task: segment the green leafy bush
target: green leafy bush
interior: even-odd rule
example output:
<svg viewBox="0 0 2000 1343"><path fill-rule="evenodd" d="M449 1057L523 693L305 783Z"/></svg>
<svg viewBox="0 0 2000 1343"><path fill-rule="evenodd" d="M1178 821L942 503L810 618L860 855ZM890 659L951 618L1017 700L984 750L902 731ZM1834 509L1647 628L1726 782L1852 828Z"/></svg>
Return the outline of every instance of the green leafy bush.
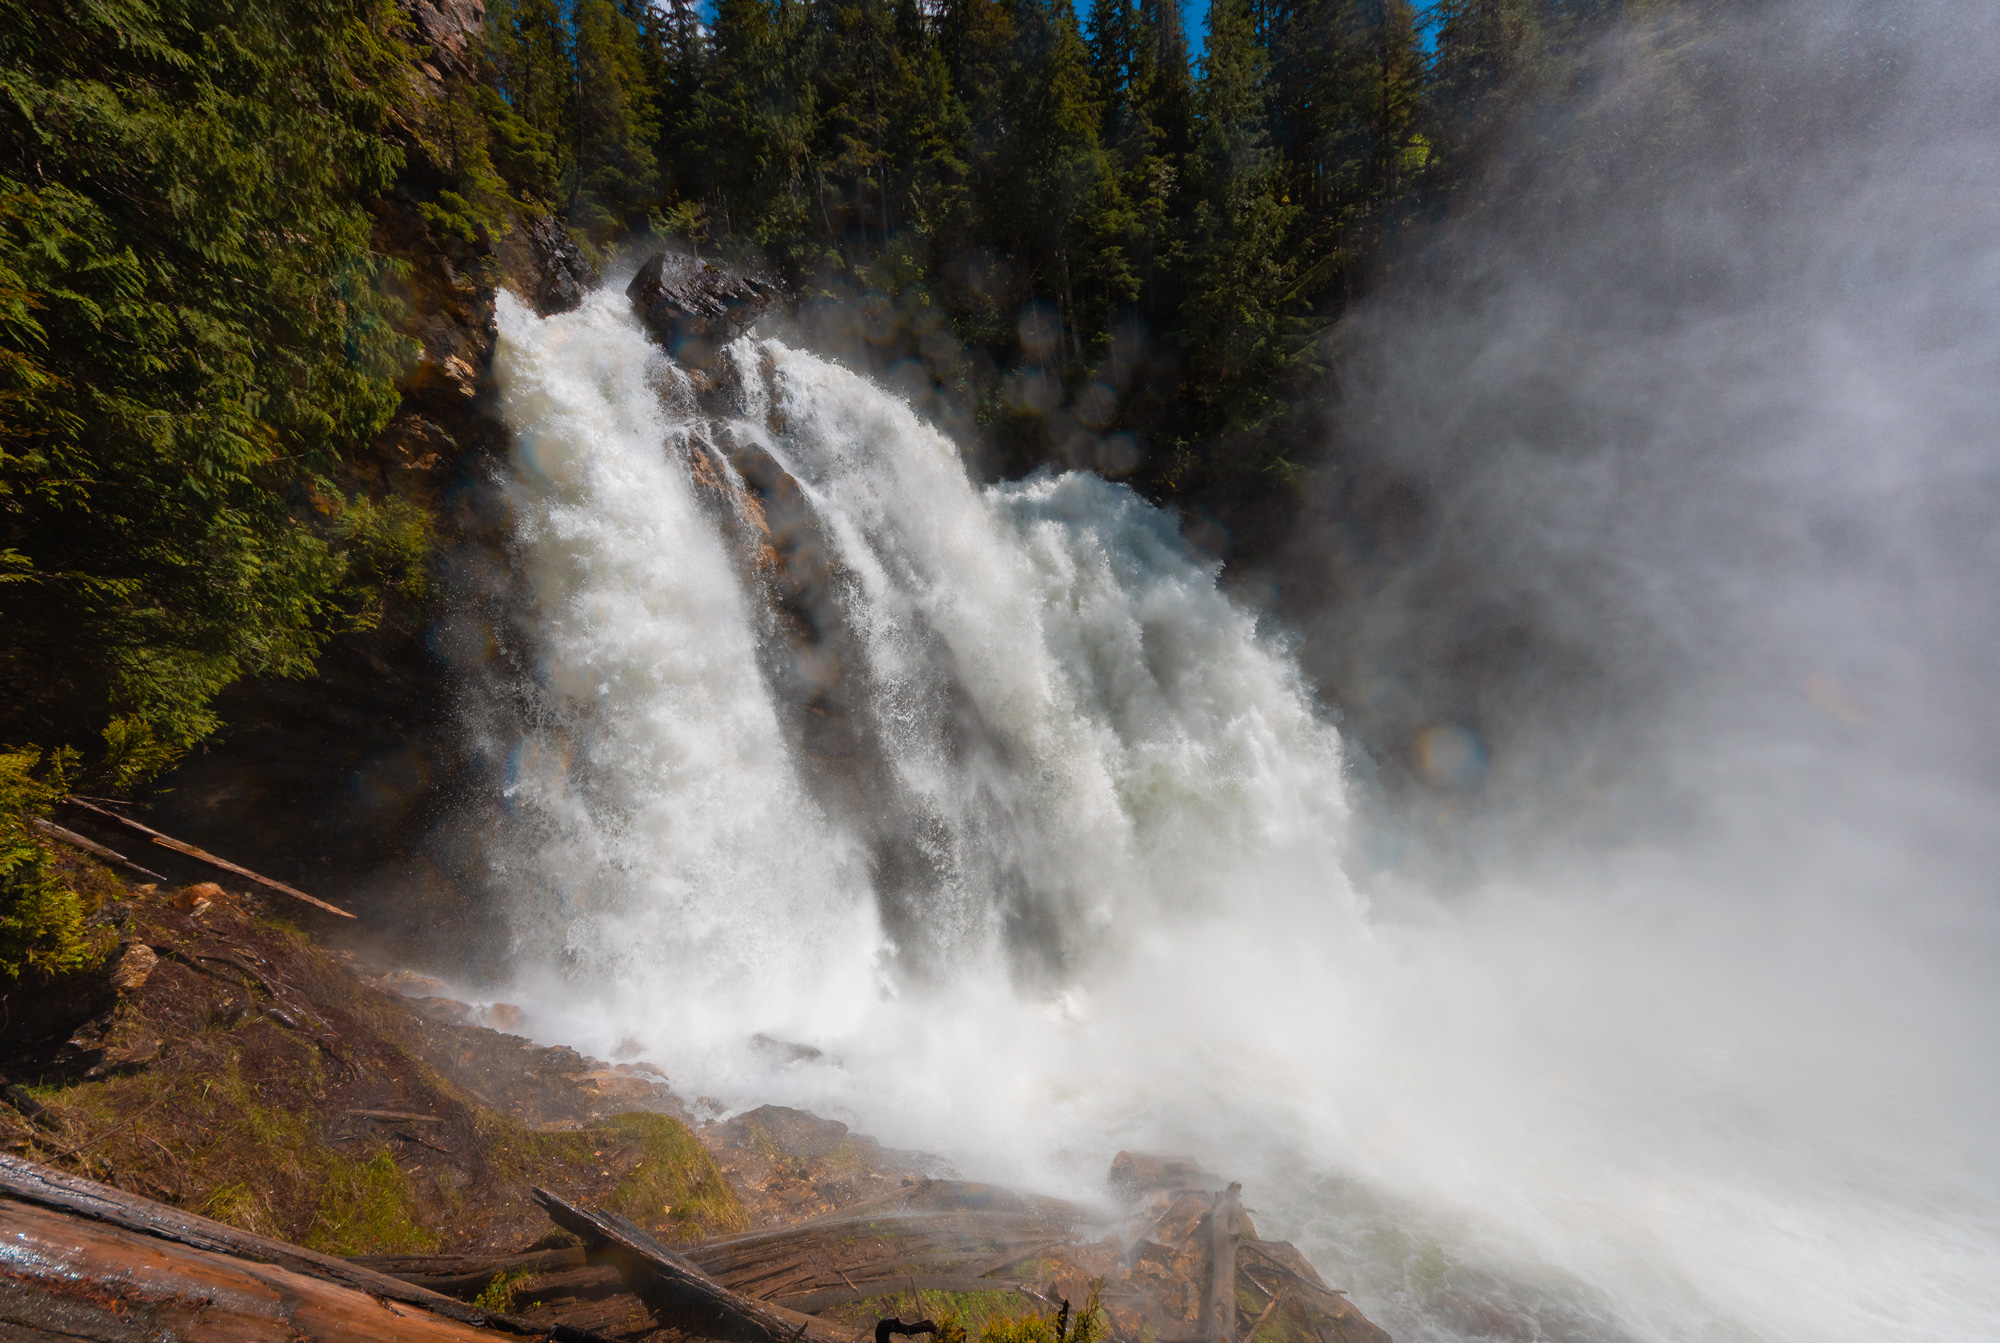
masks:
<svg viewBox="0 0 2000 1343"><path fill-rule="evenodd" d="M1081 1310L1065 1323L1059 1315L1026 1314L989 1320L981 1332L981 1343L1099 1343L1108 1333L1105 1315L1100 1302L1101 1282L1093 1282L1089 1295Z"/></svg>
<svg viewBox="0 0 2000 1343"><path fill-rule="evenodd" d="M67 790L65 774L75 761L72 753L58 752L43 766L42 752L33 748L0 751L0 978L17 978L30 971L55 974L87 968L102 959L112 945L108 931L90 929L86 920L95 912L94 903L71 888L54 870L53 852L35 824Z"/></svg>

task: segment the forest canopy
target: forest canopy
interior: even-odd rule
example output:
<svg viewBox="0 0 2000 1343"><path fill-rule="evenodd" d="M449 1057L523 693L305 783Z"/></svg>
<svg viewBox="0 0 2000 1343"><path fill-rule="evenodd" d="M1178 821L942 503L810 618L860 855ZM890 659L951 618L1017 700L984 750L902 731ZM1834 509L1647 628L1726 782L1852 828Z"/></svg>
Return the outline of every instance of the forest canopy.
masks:
<svg viewBox="0 0 2000 1343"><path fill-rule="evenodd" d="M719 0L707 13L692 0L492 0L481 93L497 166L514 197L544 201L600 246L648 232L777 272L804 294L875 311L870 339L958 392L1007 471L1051 460L1131 475L1158 495L1281 490L1296 472L1302 431L1284 425L1312 369L1317 337L1387 265L1397 235L1463 184L1508 109L1574 77L1578 54L1615 14L1605 0L1239 0L1215 0L1197 59L1175 0Z"/></svg>
<svg viewBox="0 0 2000 1343"><path fill-rule="evenodd" d="M243 677L307 676L327 639L380 618L385 593L421 585L427 522L341 473L392 417L417 352L390 281L413 263L382 231L385 199L401 202L446 270L497 278L494 247L531 214L553 214L602 260L633 244L687 246L776 276L808 317L862 336L879 368L906 364L954 405L994 471L1079 464L1126 477L1154 497L1223 510L1282 507L1316 448L1319 337L1391 265L1400 233L1455 200L1514 109L1583 78L1582 54L1618 6L1608 0L1213 0L1198 60L1174 0L867 0L491 0L471 50L433 64L410 7L379 0L21 0L0 9L0 712L1 969L77 954L59 930L75 924L29 823L62 779L127 790L217 729L216 696Z"/></svg>

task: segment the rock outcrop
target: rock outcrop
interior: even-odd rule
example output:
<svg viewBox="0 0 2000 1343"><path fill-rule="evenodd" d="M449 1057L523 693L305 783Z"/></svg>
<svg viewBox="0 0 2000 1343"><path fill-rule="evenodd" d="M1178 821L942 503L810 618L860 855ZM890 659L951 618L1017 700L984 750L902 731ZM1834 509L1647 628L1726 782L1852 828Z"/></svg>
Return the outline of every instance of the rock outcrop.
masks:
<svg viewBox="0 0 2000 1343"><path fill-rule="evenodd" d="M597 271L583 255L575 240L563 224L550 215L533 215L523 222L537 270L537 276L532 297L537 312L544 317L573 310L581 304L585 295L601 281Z"/></svg>
<svg viewBox="0 0 2000 1343"><path fill-rule="evenodd" d="M650 332L685 366L706 366L721 347L741 334L782 295L779 286L685 254L662 251L644 264L625 291Z"/></svg>
<svg viewBox="0 0 2000 1343"><path fill-rule="evenodd" d="M475 73L470 47L484 29L485 0L404 0L403 7L415 31L414 36L429 48L428 73L436 80L440 74L463 77Z"/></svg>

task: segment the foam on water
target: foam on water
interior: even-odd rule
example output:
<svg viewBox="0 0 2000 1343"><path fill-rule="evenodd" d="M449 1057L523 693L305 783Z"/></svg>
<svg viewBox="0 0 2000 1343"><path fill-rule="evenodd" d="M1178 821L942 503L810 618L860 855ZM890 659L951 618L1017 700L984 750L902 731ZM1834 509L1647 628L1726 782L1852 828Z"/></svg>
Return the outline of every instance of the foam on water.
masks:
<svg viewBox="0 0 2000 1343"><path fill-rule="evenodd" d="M771 340L732 349L737 409L716 431L759 443L796 478L838 555L837 598L862 650L865 709L909 837L930 857L925 879L885 906L866 837L816 797L772 686L761 595L690 482L691 435L710 433L613 288L546 322L503 295L497 372L515 439L513 553L537 667L515 694L505 825L490 843L517 944L510 998L527 1003L536 1034L600 1053L636 1046L690 1095L807 1105L985 1175L1088 1196L1119 1147L1188 1150L1243 1179L1268 1231L1291 1235L1397 1337L1972 1338L2000 1316L2000 1213L1992 1146L1973 1120L1996 1096L1991 1069L1959 1053L1944 1025L1962 1005L1895 936L1854 925L1822 947L1777 936L1801 906L1750 900L1728 920L1680 893L1743 881L1754 856L1626 854L1450 905L1383 884L1372 913L1350 880L1341 744L1280 644L1225 598L1166 517L1124 489L1080 473L978 487L947 440L865 378ZM768 1049L769 1037L815 1046L816 1060ZM1801 900L1839 877L1800 869Z"/></svg>

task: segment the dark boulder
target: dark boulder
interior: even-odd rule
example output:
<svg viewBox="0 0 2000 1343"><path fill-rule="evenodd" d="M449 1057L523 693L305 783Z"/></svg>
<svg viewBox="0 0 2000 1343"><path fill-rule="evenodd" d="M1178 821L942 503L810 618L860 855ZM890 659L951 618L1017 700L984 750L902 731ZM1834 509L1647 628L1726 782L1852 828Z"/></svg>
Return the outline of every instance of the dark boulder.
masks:
<svg viewBox="0 0 2000 1343"><path fill-rule="evenodd" d="M742 274L689 255L665 252L653 256L639 271L626 291L646 328L684 365L706 365L720 348L743 333L782 293L775 284Z"/></svg>
<svg viewBox="0 0 2000 1343"><path fill-rule="evenodd" d="M537 215L526 219L526 232L536 262L537 278L533 297L536 311L543 316L570 311L579 306L587 292L598 285L600 276L584 256L565 226L551 216Z"/></svg>

